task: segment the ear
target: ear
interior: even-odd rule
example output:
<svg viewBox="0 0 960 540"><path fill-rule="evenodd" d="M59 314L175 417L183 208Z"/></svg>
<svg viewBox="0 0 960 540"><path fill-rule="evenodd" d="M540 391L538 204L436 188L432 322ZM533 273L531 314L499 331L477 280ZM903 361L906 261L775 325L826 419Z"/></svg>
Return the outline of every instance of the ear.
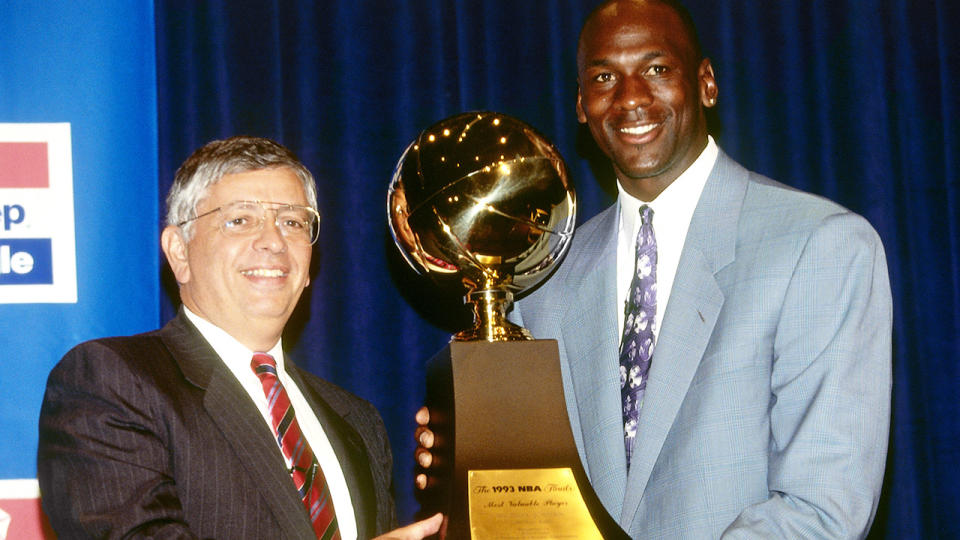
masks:
<svg viewBox="0 0 960 540"><path fill-rule="evenodd" d="M700 96L701 102L704 107L711 108L716 105L718 94L718 88L711 62L708 58L704 58L700 65L698 72L698 79Z"/></svg>
<svg viewBox="0 0 960 540"><path fill-rule="evenodd" d="M183 284L189 282L191 276L187 253L187 246L181 228L170 225L164 228L161 234L161 246L176 279L179 284Z"/></svg>
<svg viewBox="0 0 960 540"><path fill-rule="evenodd" d="M584 124L588 121L587 120L583 107L582 102L582 92L578 84L578 88L576 104L576 110L579 123Z"/></svg>

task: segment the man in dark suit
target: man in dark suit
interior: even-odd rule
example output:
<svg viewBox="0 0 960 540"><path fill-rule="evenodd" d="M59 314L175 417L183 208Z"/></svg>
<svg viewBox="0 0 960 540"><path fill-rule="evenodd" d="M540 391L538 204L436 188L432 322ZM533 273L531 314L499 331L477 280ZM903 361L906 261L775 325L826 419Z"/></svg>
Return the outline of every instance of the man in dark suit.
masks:
<svg viewBox="0 0 960 540"><path fill-rule="evenodd" d="M891 367L891 298L883 247L875 231L863 218L827 200L792 189L743 168L724 153L707 133L705 110L716 105L719 93L711 62L702 55L691 20L684 10L670 0L611 0L596 8L584 25L579 42L577 115L612 163L618 179L618 202L577 229L567 258L544 284L517 303L511 317L538 338L558 340L568 414L581 460L604 507L632 538L857 538L865 535L876 512L884 470L890 413ZM428 447L433 435L420 427L423 446ZM428 466L432 456L422 448L417 455ZM428 414L421 410L417 420L425 425Z"/></svg>
<svg viewBox="0 0 960 540"><path fill-rule="evenodd" d="M395 526L395 510L390 491L392 458L382 419L370 404L331 384L299 369L284 357L280 334L308 282L311 253L319 228L314 178L289 150L270 140L250 137L235 137L199 148L179 169L168 197L167 225L161 236L162 248L178 282L183 305L177 317L160 330L136 336L98 339L72 349L50 373L40 419L38 470L44 509L61 538L195 537L210 538L370 538ZM439 516L389 533L394 538L420 538L437 530Z"/></svg>

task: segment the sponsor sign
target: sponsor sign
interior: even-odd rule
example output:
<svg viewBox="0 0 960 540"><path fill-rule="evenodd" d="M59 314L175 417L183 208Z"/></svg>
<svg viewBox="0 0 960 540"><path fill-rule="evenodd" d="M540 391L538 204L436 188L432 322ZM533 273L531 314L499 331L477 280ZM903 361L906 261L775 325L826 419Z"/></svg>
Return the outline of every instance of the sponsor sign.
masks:
<svg viewBox="0 0 960 540"><path fill-rule="evenodd" d="M75 235L73 204L71 133L69 123L0 123L0 303L77 303Z"/></svg>

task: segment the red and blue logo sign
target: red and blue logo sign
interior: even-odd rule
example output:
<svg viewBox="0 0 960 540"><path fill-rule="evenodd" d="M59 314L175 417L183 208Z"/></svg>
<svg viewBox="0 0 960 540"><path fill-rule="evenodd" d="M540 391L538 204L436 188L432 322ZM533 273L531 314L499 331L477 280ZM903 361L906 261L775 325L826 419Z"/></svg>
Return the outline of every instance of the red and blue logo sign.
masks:
<svg viewBox="0 0 960 540"><path fill-rule="evenodd" d="M53 274L51 238L0 238L0 285L32 285L53 283ZM48 146L46 142L0 142L0 188L38 188L45 189L49 187ZM0 190L0 232L5 233L15 232L17 226L23 224L27 218L26 206L4 196L7 190Z"/></svg>

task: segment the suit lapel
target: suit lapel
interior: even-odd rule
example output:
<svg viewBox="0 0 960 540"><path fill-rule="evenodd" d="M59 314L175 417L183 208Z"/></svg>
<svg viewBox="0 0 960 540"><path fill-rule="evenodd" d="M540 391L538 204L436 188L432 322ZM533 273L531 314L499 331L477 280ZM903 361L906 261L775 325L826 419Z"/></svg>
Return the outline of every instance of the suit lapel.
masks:
<svg viewBox="0 0 960 540"><path fill-rule="evenodd" d="M203 404L211 419L231 446L238 461L257 485L265 503L270 509L283 532L283 537L301 537L305 531L312 532L312 528L292 483L281 455L277 451L277 445L255 405L212 348L182 312L161 331L161 337L189 382L205 390Z"/></svg>
<svg viewBox="0 0 960 540"><path fill-rule="evenodd" d="M721 151L694 212L682 252L673 286L655 349L639 424L623 506L624 511L621 522L627 525L634 519L654 467L706 349L725 299L714 275L733 261L736 247L737 225L746 188L745 175L738 172L739 167Z"/></svg>
<svg viewBox="0 0 960 540"><path fill-rule="evenodd" d="M288 356L286 364L288 373L301 390L317 417L337 458L347 482L358 528L359 538L372 537L376 531L376 508L375 491L369 463L370 459L360 436L351 422L351 411L346 407L341 407L334 395L325 395L322 387L309 384L296 367L292 366Z"/></svg>
<svg viewBox="0 0 960 540"><path fill-rule="evenodd" d="M617 254L618 204L603 213L596 227L581 239L583 246L574 266L566 273L565 284L572 292L561 323L567 357L574 391L580 429L575 434L594 490L612 516L618 516L624 494L626 471L619 392L609 390L619 388L617 316L610 306L616 304L616 260Z"/></svg>

